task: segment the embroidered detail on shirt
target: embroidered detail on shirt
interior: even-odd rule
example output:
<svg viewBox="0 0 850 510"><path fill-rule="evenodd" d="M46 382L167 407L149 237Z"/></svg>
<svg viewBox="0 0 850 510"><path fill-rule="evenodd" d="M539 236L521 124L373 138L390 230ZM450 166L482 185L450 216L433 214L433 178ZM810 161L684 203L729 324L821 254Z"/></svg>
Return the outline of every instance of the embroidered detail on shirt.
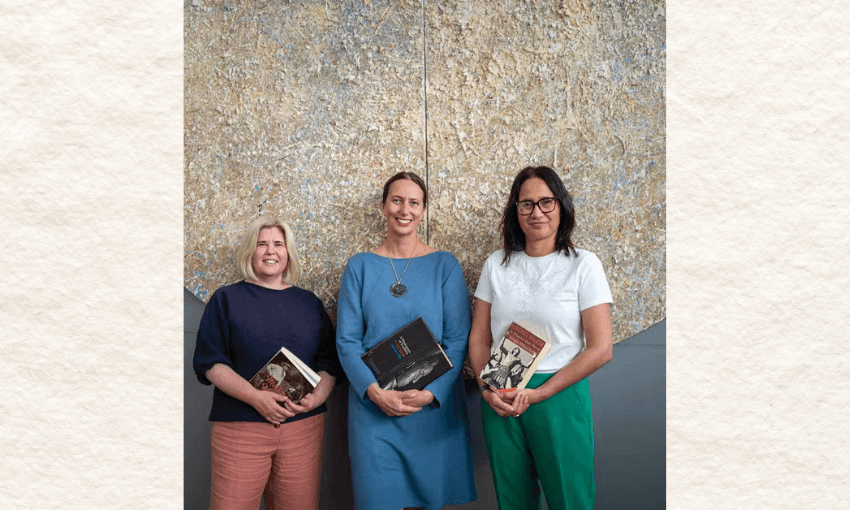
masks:
<svg viewBox="0 0 850 510"><path fill-rule="evenodd" d="M515 297L523 312L530 312L532 301L535 297L540 296L551 295L553 290L553 283L551 275L547 275L552 265L551 263L543 267L536 267L529 263L525 268L513 267L508 267L506 272L507 282L511 290L512 295Z"/></svg>

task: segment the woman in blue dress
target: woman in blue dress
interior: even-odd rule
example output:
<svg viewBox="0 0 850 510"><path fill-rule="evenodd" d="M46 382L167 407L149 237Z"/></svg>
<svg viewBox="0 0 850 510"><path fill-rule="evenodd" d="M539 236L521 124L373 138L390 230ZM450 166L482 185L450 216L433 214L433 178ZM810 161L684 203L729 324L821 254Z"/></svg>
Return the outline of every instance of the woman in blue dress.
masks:
<svg viewBox="0 0 850 510"><path fill-rule="evenodd" d="M350 381L349 400L349 439L355 506L358 510L397 510L401 508L438 509L445 505L465 503L477 499L472 458L469 420L461 369L466 354L470 320L468 292L460 264L450 253L436 250L417 239L417 229L427 206L427 189L421 178L410 172L401 172L390 178L384 186L381 209L387 221L387 237L374 251L357 254L348 261L341 283L336 337L341 364ZM387 337L419 316L423 317L454 367L421 390L394 391L380 389L372 373L362 360L361 355Z"/></svg>

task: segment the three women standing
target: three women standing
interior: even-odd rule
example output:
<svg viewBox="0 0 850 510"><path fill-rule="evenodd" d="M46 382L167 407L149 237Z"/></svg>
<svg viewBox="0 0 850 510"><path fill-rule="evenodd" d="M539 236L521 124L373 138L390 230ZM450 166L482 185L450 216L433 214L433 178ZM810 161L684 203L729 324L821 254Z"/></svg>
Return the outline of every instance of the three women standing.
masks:
<svg viewBox="0 0 850 510"><path fill-rule="evenodd" d="M237 263L245 280L216 289L205 309L200 323L193 365L200 383L215 385L211 414L212 480L210 508L257 510L263 495L268 510L318 509L325 402L341 373L335 346L335 331L321 301L311 292L294 286L301 273L293 233L287 224L275 219L259 218L246 229L236 253ZM317 387L298 403L274 392L255 389L248 381L283 345L322 376Z"/></svg>
<svg viewBox="0 0 850 510"><path fill-rule="evenodd" d="M593 253L574 247L571 240L575 219L572 201L559 176L549 167L527 167L519 172L513 183L501 223L503 249L494 252L485 262L475 294L475 311L469 341L469 356L473 370L478 374L487 363L493 339L500 338L511 322L530 321L542 327L552 343L552 348L537 368L526 388L503 394L497 393L483 385L482 421L499 507L504 510L540 509L540 482L550 510L593 509L595 496L593 459L594 445L588 377L612 358L611 293L600 261Z"/></svg>
<svg viewBox="0 0 850 510"><path fill-rule="evenodd" d="M404 507L438 509L444 505L465 503L476 499L469 424L461 368L466 354L470 320L468 293L460 264L450 253L435 250L417 238L417 229L427 207L427 189L421 178L410 172L401 172L390 178L384 186L381 207L387 223L386 239L373 251L357 254L348 261L342 279L338 304L337 345L341 363L350 382L349 401L349 444L355 505L360 510L397 510ZM419 316L423 317L454 367L421 390L398 391L381 389L360 356L391 334Z"/></svg>

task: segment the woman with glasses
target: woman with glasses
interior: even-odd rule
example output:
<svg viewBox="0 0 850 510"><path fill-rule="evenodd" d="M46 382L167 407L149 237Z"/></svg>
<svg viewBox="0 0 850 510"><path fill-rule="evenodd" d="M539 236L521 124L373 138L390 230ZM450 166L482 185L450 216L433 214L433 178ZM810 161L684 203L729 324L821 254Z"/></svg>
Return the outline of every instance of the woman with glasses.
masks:
<svg viewBox="0 0 850 510"><path fill-rule="evenodd" d="M395 510L414 507L437 510L445 505L465 503L476 499L468 413L461 371L466 352L470 321L468 291L460 264L451 253L436 250L417 239L417 227L425 214L428 196L425 184L414 172L400 172L389 179L383 189L381 210L386 219L386 238L372 252L359 253L348 260L342 279L338 305L337 344L341 363L350 381L349 402L349 444L355 505L358 510ZM454 367L419 390L382 389L361 357L368 350L419 316L424 320Z"/></svg>
<svg viewBox="0 0 850 510"><path fill-rule="evenodd" d="M493 338L500 338L512 322L527 321L539 326L553 346L541 361L526 388L506 393L495 392L482 382L482 421L499 507L503 510L539 509L541 486L550 509L593 509L595 497L593 435L590 398L587 378L612 358L611 293L600 261L593 253L573 246L571 236L576 222L572 201L561 179L553 169L541 166L523 168L514 180L501 222L503 248L491 254L484 264L475 294L474 314L469 343L469 356L474 372L478 374L488 361Z"/></svg>

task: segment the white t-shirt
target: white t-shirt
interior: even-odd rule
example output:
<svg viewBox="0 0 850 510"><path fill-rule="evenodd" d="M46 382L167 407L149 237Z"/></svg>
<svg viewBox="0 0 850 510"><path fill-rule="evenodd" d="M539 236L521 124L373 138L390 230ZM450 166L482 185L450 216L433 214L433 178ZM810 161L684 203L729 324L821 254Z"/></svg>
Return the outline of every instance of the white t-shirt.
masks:
<svg viewBox="0 0 850 510"><path fill-rule="evenodd" d="M494 342L498 341L504 334L511 322L529 321L544 329L553 346L537 368L536 373L554 373L570 362L585 346L584 334L580 312L588 308L604 303L613 303L611 292L600 260L591 252L581 249L576 249L578 256L572 255L568 257L561 251L540 257L530 257L523 251L514 251L508 264L502 265L505 251L499 250L491 254L485 262L474 296L491 304L491 333Z"/></svg>

